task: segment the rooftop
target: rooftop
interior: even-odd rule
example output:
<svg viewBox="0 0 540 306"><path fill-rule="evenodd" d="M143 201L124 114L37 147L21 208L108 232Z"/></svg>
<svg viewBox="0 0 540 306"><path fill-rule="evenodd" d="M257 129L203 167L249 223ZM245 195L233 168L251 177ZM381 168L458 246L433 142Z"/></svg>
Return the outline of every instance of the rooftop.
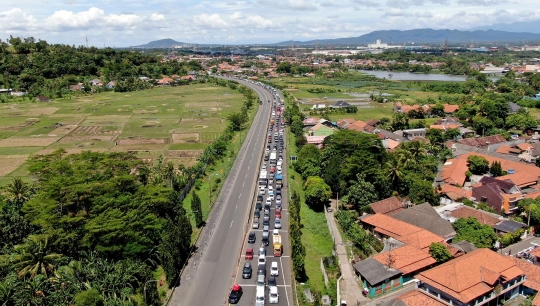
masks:
<svg viewBox="0 0 540 306"><path fill-rule="evenodd" d="M373 286L385 281L385 280L401 274L401 271L395 269L389 268L373 258L374 257L370 257L353 265L354 268L367 282Z"/></svg>
<svg viewBox="0 0 540 306"><path fill-rule="evenodd" d="M416 272L432 265L436 263L436 260L427 252L421 250L411 245L405 245L389 251L375 255L372 257L382 264L401 271L404 274L408 274Z"/></svg>
<svg viewBox="0 0 540 306"><path fill-rule="evenodd" d="M497 280L508 281L524 274L508 256L504 256L490 250L482 248L461 256L443 264L423 272L416 276L417 279L437 289L442 291L463 303L467 303L493 290Z"/></svg>
<svg viewBox="0 0 540 306"><path fill-rule="evenodd" d="M446 239L449 239L457 235L450 222L440 217L436 210L428 203L423 203L425 204L416 205L392 214L392 217L397 219L419 227Z"/></svg>
<svg viewBox="0 0 540 306"><path fill-rule="evenodd" d="M466 206L462 206L458 208L449 212L449 215L457 219L461 218L465 218L472 217L478 220L482 224L486 224L490 226L494 225L500 221L500 219L496 217L489 213L470 207Z"/></svg>
<svg viewBox="0 0 540 306"><path fill-rule="evenodd" d="M392 197L370 204L370 206L375 213L380 214L391 214L399 211L404 209L404 206L402 202L396 197Z"/></svg>

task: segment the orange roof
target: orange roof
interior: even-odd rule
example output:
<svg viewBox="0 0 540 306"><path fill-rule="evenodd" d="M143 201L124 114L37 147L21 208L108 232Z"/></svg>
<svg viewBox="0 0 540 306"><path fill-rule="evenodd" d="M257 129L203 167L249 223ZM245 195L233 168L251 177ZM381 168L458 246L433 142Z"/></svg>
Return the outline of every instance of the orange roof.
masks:
<svg viewBox="0 0 540 306"><path fill-rule="evenodd" d="M447 184L442 184L441 186L440 184L440 189L439 193L443 194L447 194L449 196L454 200L458 200L464 198L470 198L472 195L472 190L467 190L453 185Z"/></svg>
<svg viewBox="0 0 540 306"><path fill-rule="evenodd" d="M410 245L405 245L387 252L376 254L373 258L380 262L380 263L399 270L404 274L409 274L430 266L436 263L436 260L432 258L430 254Z"/></svg>
<svg viewBox="0 0 540 306"><path fill-rule="evenodd" d="M459 105L456 105L444 104L444 112L447 113L452 113L458 110L459 110Z"/></svg>
<svg viewBox="0 0 540 306"><path fill-rule="evenodd" d="M391 197L371 204L370 205L373 211L377 214L390 214L401 210L405 208L402 202L396 197Z"/></svg>
<svg viewBox="0 0 540 306"><path fill-rule="evenodd" d="M363 129L363 128L368 124L362 121L358 120L348 125L347 128L348 129L356 131L362 131Z"/></svg>
<svg viewBox="0 0 540 306"><path fill-rule="evenodd" d="M461 127L461 124L451 123L447 123L449 124L438 124L430 125L429 129L439 129L444 131L448 129L453 129Z"/></svg>
<svg viewBox="0 0 540 306"><path fill-rule="evenodd" d="M384 141L386 141L388 145L388 149L392 150L393 149L394 149L400 145L400 142L396 141L392 139L387 139Z"/></svg>
<svg viewBox="0 0 540 306"><path fill-rule="evenodd" d="M426 306L445 306L448 304L443 303L438 300L433 296L421 290L416 289L416 290L407 293L403 295L398 298L407 306L415 306L419 305Z"/></svg>
<svg viewBox="0 0 540 306"><path fill-rule="evenodd" d="M525 196L525 198L535 199L540 196L540 189L539 191L531 192L532 193L527 193Z"/></svg>
<svg viewBox="0 0 540 306"><path fill-rule="evenodd" d="M527 143L524 143L516 145L517 147L523 151L527 150L528 149L534 150L534 148L531 144Z"/></svg>
<svg viewBox="0 0 540 306"><path fill-rule="evenodd" d="M499 219L487 213L477 209L465 206L463 206L450 212L450 215L455 218L464 218L473 217L478 220L482 224L488 224L490 227L501 221Z"/></svg>
<svg viewBox="0 0 540 306"><path fill-rule="evenodd" d="M404 243L415 247L425 252L429 252L429 247L433 242L441 243L445 242L444 238L437 235L427 230L422 230L405 236L401 236L398 240Z"/></svg>
<svg viewBox="0 0 540 306"><path fill-rule="evenodd" d="M485 248L480 248L452 260L439 266L423 272L416 276L417 279L455 298L464 303L468 303L478 297L493 290L493 285L501 276L505 282L510 279L524 274L508 256L504 256Z"/></svg>
<svg viewBox="0 0 540 306"><path fill-rule="evenodd" d="M510 154L512 152L513 148L509 146L505 145L501 146L495 151L495 152L503 154Z"/></svg>
<svg viewBox="0 0 540 306"><path fill-rule="evenodd" d="M444 182L455 185L458 184L463 185L465 181L465 172L468 170L467 159L470 155L477 155L486 158L491 165L495 161L500 162L503 169L504 170L514 169L515 173L509 175L498 177L499 180L504 180L511 179L514 183L520 187L536 183L540 175L540 168L530 164L526 164L499 158L475 152L470 152L453 159L447 160L447 161L442 168L440 174Z"/></svg>
<svg viewBox="0 0 540 306"><path fill-rule="evenodd" d="M376 214L371 216L361 219L361 222L374 226L376 231L399 240L399 238L412 234L416 232L422 231L423 229L402 221L383 214Z"/></svg>

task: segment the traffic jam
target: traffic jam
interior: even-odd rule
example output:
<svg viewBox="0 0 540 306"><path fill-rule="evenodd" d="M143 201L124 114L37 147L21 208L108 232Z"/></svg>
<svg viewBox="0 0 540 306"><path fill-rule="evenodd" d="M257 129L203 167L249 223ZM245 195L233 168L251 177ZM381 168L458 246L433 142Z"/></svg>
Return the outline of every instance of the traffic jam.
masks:
<svg viewBox="0 0 540 306"><path fill-rule="evenodd" d="M282 238L287 238L287 224L283 224L282 216L284 216L283 203L284 196L282 192L283 184L284 137L285 123L283 117L284 105L274 89L263 85L273 93L274 103L269 124L267 144L257 183L257 198L251 221L251 229L247 237L235 282L231 290L228 302L232 304L238 304L242 300L242 305L251 305L262 306L266 304L275 304L288 305L288 295L286 301L282 301L287 295L284 276L282 257L285 244L288 252L288 243L283 243ZM286 273L291 273L287 269Z"/></svg>

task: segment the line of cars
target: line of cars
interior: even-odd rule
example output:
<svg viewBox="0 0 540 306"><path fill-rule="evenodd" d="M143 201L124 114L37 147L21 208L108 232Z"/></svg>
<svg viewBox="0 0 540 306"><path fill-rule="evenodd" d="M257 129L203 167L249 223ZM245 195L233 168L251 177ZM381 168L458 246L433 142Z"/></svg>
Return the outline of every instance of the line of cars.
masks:
<svg viewBox="0 0 540 306"><path fill-rule="evenodd" d="M255 254L254 247L247 247L244 257L245 261L242 270L242 279L253 279L255 264L257 268L255 306L263 306L266 301L266 294L268 289L268 304L279 304L279 293L277 285L277 278L280 274L278 261L271 261L270 258L276 259L282 255L283 247L280 234L282 210L282 177L283 151L283 134L284 124L281 112L283 106L276 94L274 97L277 101L274 106L270 127L268 132L269 140L265 153L265 157L258 180L259 187L252 225L253 229L262 229L262 236L258 250L257 262L252 264ZM229 299L229 303L233 304L238 302L241 296L241 287L234 286ZM257 244L257 239L256 231L251 231L248 236L248 244ZM272 244L272 257L267 257L267 247ZM273 225L271 230L270 216L273 209ZM270 267L267 279L267 262Z"/></svg>

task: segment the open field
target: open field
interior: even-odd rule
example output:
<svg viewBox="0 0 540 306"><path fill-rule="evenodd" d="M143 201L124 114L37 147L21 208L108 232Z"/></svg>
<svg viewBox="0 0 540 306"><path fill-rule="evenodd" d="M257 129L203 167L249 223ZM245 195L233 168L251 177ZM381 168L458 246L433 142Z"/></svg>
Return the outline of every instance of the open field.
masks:
<svg viewBox="0 0 540 306"><path fill-rule="evenodd" d="M123 93L104 93L63 100L54 100L49 103L26 102L4 104L0 105L0 186L4 186L14 177L27 177L28 173L24 161L33 154L46 154L62 148L71 153L78 153L85 150L134 152L141 158L154 161L161 155L176 164L182 163L188 165L194 164L199 154L223 132L227 125L226 118L229 114L240 110L243 102L243 95L226 87L216 86L212 84L196 84L184 86L157 88L143 91Z"/></svg>

